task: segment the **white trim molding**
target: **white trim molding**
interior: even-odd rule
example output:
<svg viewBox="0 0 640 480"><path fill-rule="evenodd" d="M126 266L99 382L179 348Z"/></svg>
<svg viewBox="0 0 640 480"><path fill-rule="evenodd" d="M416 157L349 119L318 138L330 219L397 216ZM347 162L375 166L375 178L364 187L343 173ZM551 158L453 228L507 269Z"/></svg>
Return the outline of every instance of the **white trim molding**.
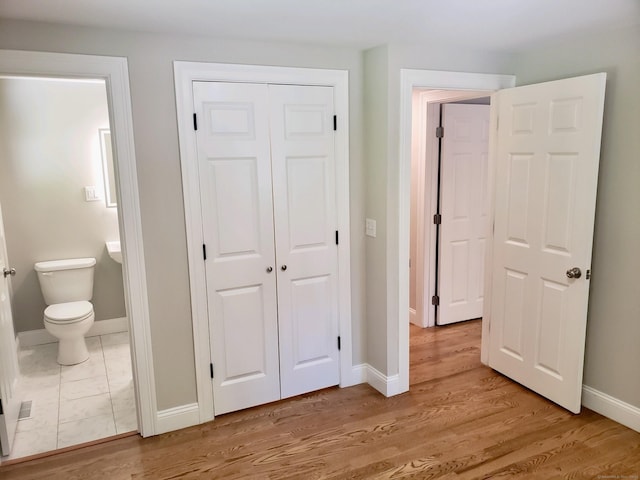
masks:
<svg viewBox="0 0 640 480"><path fill-rule="evenodd" d="M583 385L582 394L582 405L600 414L621 424L640 433L640 408L636 407L586 385Z"/></svg>
<svg viewBox="0 0 640 480"><path fill-rule="evenodd" d="M84 337L89 337L124 332L128 331L129 322L126 317L95 321L88 332ZM19 332L17 335L21 347L24 348L51 343L58 342L58 339L52 335L44 328L42 329Z"/></svg>
<svg viewBox="0 0 640 480"><path fill-rule="evenodd" d="M103 79L106 85L108 106L114 152L114 164L116 173L118 213L123 256L123 275L126 307L132 341L132 362L140 433L145 436L155 435L156 409L156 394L154 377L146 276L134 141L127 58L87 55L7 50L0 50L0 74L12 76L47 76L51 77Z"/></svg>
<svg viewBox="0 0 640 480"><path fill-rule="evenodd" d="M386 376L378 370L372 366L367 364L366 367L366 375L367 383L381 393L387 397L393 396L404 392L400 390L399 379L399 375Z"/></svg>
<svg viewBox="0 0 640 480"><path fill-rule="evenodd" d="M390 248L398 248L397 256L398 262L396 266L398 282L397 287L397 327L398 383L397 393L408 391L409 387L409 276L410 214L412 112L413 89L460 90L475 90L492 91L515 86L515 76L511 75L470 73L405 69L400 69L400 78L399 167L398 183L389 195L398 195L398 244L391 243ZM391 258L396 257L396 252L390 251L387 256Z"/></svg>
<svg viewBox="0 0 640 480"><path fill-rule="evenodd" d="M163 410L157 412L156 427L156 434L160 434L181 429L198 424L200 415L199 412L199 408L197 403L191 403Z"/></svg>
<svg viewBox="0 0 640 480"><path fill-rule="evenodd" d="M179 141L184 199L191 298L197 392L200 423L210 421L214 416L212 383L210 377L210 340L205 269L201 258L203 241L201 224L202 220L200 203L196 140L193 130L193 81L207 81L302 85L318 85L334 87L335 112L340 126L336 132L336 197L338 208L337 224L340 233L338 286L339 304L339 327L342 348L340 354L340 386L344 387L359 383L353 375L351 313L350 234L349 209L349 119L348 96L348 71L336 70L209 63L174 61L174 71Z"/></svg>

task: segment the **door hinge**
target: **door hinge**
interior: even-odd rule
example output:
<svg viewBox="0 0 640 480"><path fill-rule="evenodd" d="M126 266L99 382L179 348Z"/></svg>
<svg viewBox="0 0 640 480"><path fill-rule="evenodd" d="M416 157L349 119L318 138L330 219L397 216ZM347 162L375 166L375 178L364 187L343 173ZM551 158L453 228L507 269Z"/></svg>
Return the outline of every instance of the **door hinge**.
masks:
<svg viewBox="0 0 640 480"><path fill-rule="evenodd" d="M206 260L207 258L206 248L206 244L204 244L202 245L203 251L203 259Z"/></svg>
<svg viewBox="0 0 640 480"><path fill-rule="evenodd" d="M0 399L0 415L3 415L4 414L3 410L2 399Z"/></svg>
<svg viewBox="0 0 640 480"><path fill-rule="evenodd" d="M444 127L442 126L438 126L436 129L436 138L443 138L444 134Z"/></svg>
<svg viewBox="0 0 640 480"><path fill-rule="evenodd" d="M213 380L214 377L214 368L213 363L210 363L210 375Z"/></svg>
<svg viewBox="0 0 640 480"><path fill-rule="evenodd" d="M435 295L433 296L432 297L431 304L434 306L438 306L440 302L439 295Z"/></svg>
<svg viewBox="0 0 640 480"><path fill-rule="evenodd" d="M338 350L341 350L341 338L339 335L337 338L337 342Z"/></svg>
<svg viewBox="0 0 640 480"><path fill-rule="evenodd" d="M196 131L198 130L197 123L197 117L196 113L193 113L193 122L194 130Z"/></svg>
<svg viewBox="0 0 640 480"><path fill-rule="evenodd" d="M442 217L441 214L434 214L433 219L433 223L436 225L440 225L442 221Z"/></svg>
<svg viewBox="0 0 640 480"><path fill-rule="evenodd" d="M337 229L335 232L335 241L336 245L339 245L339 232Z"/></svg>
<svg viewBox="0 0 640 480"><path fill-rule="evenodd" d="M333 130L336 131L337 131L337 115L334 115L333 118Z"/></svg>
<svg viewBox="0 0 640 480"><path fill-rule="evenodd" d="M591 278L592 275L591 270L592 269L587 269L586 272L586 278L587 280Z"/></svg>

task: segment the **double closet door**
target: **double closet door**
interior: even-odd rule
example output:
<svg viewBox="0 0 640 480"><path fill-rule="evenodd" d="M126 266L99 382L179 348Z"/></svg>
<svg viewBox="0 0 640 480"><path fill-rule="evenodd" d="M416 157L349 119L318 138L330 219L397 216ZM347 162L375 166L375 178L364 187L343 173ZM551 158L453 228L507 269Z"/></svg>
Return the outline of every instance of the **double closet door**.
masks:
<svg viewBox="0 0 640 480"><path fill-rule="evenodd" d="M335 164L333 120L334 104L332 87L209 82L194 82L193 87L202 213L215 415L270 402L339 384Z"/></svg>

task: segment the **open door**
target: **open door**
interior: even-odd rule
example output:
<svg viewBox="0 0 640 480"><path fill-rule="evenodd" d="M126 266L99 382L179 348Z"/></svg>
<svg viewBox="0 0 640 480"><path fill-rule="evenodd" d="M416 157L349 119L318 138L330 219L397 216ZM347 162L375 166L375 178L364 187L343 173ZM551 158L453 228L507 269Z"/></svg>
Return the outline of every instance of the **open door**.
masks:
<svg viewBox="0 0 640 480"><path fill-rule="evenodd" d="M19 372L15 335L10 301L9 280L14 271L8 266L6 243L1 208L0 209L0 270L3 274L0 278L0 414L0 444L3 457L9 455L13 444L21 403L17 393L17 387Z"/></svg>
<svg viewBox="0 0 640 480"><path fill-rule="evenodd" d="M575 413L580 412L590 270L606 74L602 73L587 76L503 90L494 95L493 103L498 107L498 125L495 158L495 222L494 226L489 366Z"/></svg>
<svg viewBox="0 0 640 480"><path fill-rule="evenodd" d="M439 302L437 325L444 325L482 317L483 305L485 249L489 226L487 188L490 105L473 104L443 104L442 109L443 135L441 145L441 216L439 254Z"/></svg>

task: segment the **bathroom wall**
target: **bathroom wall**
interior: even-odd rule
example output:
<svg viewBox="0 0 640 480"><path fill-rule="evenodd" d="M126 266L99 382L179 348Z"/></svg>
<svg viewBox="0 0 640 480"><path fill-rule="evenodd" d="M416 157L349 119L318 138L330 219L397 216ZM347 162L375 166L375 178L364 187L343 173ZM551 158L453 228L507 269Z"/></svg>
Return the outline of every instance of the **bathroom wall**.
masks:
<svg viewBox="0 0 640 480"><path fill-rule="evenodd" d="M18 274L12 279L14 320L16 332L43 329L42 315L45 305L33 266L38 261L78 257L95 257L97 261L95 273L93 302L97 320L125 317L124 297L121 266L108 257L104 241L119 239L117 208L105 208L103 178L98 128L109 128L108 111L105 84L101 81L18 78L0 78L0 202L3 212L10 265L16 268ZM90 202L85 201L84 186L96 186L103 200Z"/></svg>

